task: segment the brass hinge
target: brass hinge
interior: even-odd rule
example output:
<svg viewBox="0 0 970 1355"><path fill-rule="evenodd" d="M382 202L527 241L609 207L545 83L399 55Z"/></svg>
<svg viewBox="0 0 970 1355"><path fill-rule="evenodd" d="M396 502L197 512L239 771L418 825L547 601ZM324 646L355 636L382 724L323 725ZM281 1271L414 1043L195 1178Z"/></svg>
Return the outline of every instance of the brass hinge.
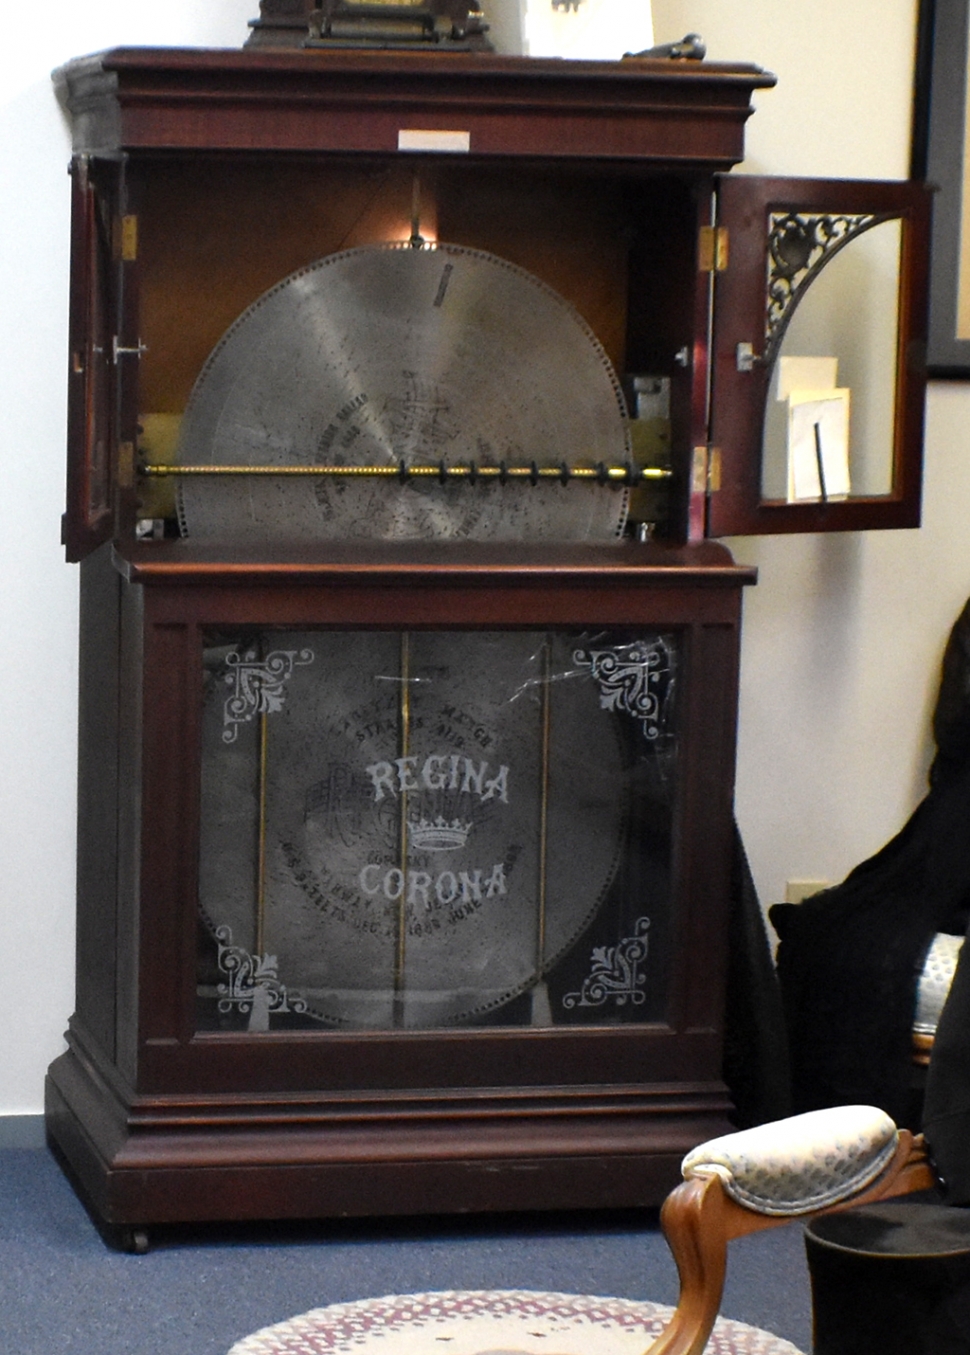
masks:
<svg viewBox="0 0 970 1355"><path fill-rule="evenodd" d="M137 259L138 251L138 215L128 214L116 218L115 228L116 232L115 251L116 256L124 262L130 262Z"/></svg>
<svg viewBox="0 0 970 1355"><path fill-rule="evenodd" d="M720 448L712 445L701 445L694 448L692 462L691 493L708 495L718 492L721 487L721 476L722 458Z"/></svg>
<svg viewBox="0 0 970 1355"><path fill-rule="evenodd" d="M698 252L698 269L703 272L721 272L727 269L729 258L729 235L727 227L702 226L699 231Z"/></svg>

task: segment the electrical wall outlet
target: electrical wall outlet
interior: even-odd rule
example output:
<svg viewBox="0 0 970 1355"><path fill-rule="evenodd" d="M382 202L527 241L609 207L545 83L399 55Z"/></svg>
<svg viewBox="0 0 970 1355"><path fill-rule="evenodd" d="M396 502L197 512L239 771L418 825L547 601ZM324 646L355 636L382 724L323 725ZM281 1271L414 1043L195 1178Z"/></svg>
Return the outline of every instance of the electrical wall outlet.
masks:
<svg viewBox="0 0 970 1355"><path fill-rule="evenodd" d="M785 902L795 904L801 903L805 899L821 891L830 887L830 882L823 879L791 879L786 882L785 891Z"/></svg>

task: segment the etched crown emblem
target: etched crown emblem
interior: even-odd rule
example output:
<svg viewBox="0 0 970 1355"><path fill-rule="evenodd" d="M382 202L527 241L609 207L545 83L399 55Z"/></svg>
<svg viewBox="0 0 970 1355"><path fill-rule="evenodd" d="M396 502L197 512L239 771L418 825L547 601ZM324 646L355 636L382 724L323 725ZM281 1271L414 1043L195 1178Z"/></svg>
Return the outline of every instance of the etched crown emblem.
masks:
<svg viewBox="0 0 970 1355"><path fill-rule="evenodd" d="M417 820L410 820L408 824L410 843L414 849L431 852L451 851L465 847L472 824L456 818L449 821L440 815L433 820L422 817Z"/></svg>

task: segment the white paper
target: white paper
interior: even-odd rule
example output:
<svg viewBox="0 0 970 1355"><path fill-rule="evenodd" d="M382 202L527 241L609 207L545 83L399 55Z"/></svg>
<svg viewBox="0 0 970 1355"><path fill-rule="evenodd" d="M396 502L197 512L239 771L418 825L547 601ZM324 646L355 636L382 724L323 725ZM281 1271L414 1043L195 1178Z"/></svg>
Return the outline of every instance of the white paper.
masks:
<svg viewBox="0 0 970 1355"><path fill-rule="evenodd" d="M794 391L820 392L835 389L837 382L838 357L797 356L783 356L778 359L777 399L785 402Z"/></svg>
<svg viewBox="0 0 970 1355"><path fill-rule="evenodd" d="M653 46L653 32L651 0L565 0L560 7L554 7L552 0L525 0L524 27L525 54L534 57L558 57L574 59L616 60L628 53L635 53Z"/></svg>
<svg viewBox="0 0 970 1355"><path fill-rule="evenodd" d="M850 392L848 387L821 391L792 390L789 399L788 444L788 499L793 502L845 498L850 492L849 457L849 430Z"/></svg>

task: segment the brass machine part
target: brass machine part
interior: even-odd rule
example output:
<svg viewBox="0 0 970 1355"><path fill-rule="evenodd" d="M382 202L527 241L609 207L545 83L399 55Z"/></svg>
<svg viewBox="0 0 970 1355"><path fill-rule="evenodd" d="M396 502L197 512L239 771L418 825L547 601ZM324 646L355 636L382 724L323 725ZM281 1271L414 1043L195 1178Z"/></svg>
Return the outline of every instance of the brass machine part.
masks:
<svg viewBox="0 0 970 1355"><path fill-rule="evenodd" d="M656 417L631 419L628 424L634 463L640 475L631 491L629 506L629 520L634 523L658 523L664 521L667 515L666 497L662 490L662 483L672 478L671 457L671 436L669 419Z"/></svg>
<svg viewBox="0 0 970 1355"><path fill-rule="evenodd" d="M254 953L258 956L263 956L265 949L266 872L267 793L268 787L268 719L266 711L260 714L259 737L258 836L257 849L257 888Z"/></svg>
<svg viewBox="0 0 970 1355"><path fill-rule="evenodd" d="M479 465L473 461L464 464L450 465L444 462L409 466L403 462L387 465L256 465L176 465L149 463L140 466L140 474L147 478L210 476L297 476L347 478L374 478L395 479L401 482L421 478L437 478L443 482L464 479L474 482L478 480L519 481L559 480L564 483L576 480L637 486L643 481L663 481L672 477L671 468L662 466L614 465L577 466L559 465Z"/></svg>
<svg viewBox="0 0 970 1355"><path fill-rule="evenodd" d="M334 46L394 46L418 42L437 44L464 49L493 50L485 35L488 28L476 0L323 0L322 4L309 12L307 34L300 45L311 48Z"/></svg>
<svg viewBox="0 0 970 1355"><path fill-rule="evenodd" d="M138 453L141 463L148 461L156 465L174 467L182 418L181 414L150 413L139 415ZM143 479L139 485L139 499L138 514L140 518L157 519L174 518L176 514L175 485L157 476Z"/></svg>
<svg viewBox="0 0 970 1355"><path fill-rule="evenodd" d="M313 0L260 0L260 17L251 23L251 34L245 46L324 48L329 46L389 48L402 47L420 42L437 45L438 50L494 50L486 37L488 26L476 0L322 0L322 4Z"/></svg>
<svg viewBox="0 0 970 1355"><path fill-rule="evenodd" d="M396 946L394 972L394 1026L403 1025L403 1005L405 984L407 933L407 914L406 893L403 882L406 877L409 845L408 840L408 817L409 806L407 790L402 788L400 797L399 818L399 867L402 879L402 886L398 901ZM402 632L400 639L400 756L405 759L409 754L411 730L410 667L410 644L408 632Z"/></svg>
<svg viewBox="0 0 970 1355"><path fill-rule="evenodd" d="M545 967L547 880L547 859L551 724L551 653L548 637L542 648L541 721L541 786L540 809L540 840L536 948L536 973L538 982L543 982Z"/></svg>

